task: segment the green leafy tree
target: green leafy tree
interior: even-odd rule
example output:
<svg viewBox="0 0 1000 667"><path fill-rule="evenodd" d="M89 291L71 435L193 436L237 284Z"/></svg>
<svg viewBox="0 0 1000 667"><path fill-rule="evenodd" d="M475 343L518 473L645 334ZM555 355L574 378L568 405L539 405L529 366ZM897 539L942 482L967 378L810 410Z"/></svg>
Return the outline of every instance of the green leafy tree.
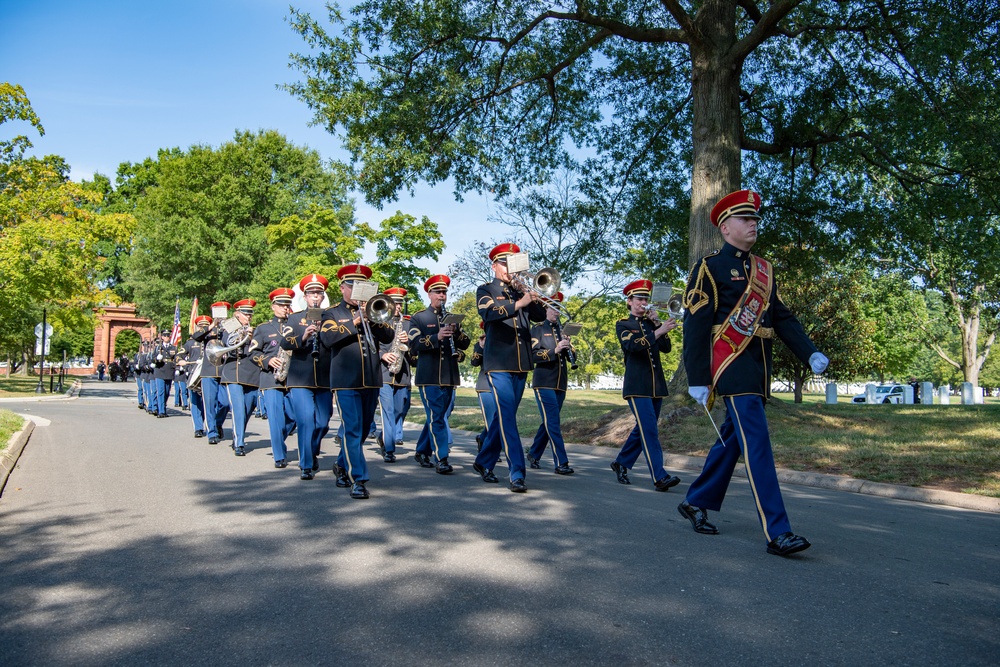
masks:
<svg viewBox="0 0 1000 667"><path fill-rule="evenodd" d="M425 216L419 221L413 216L397 211L395 215L381 221L377 230L366 224L359 225L359 235L376 246L376 260L369 265L373 272L373 279L379 282L383 290L394 286L403 287L410 294L418 294L424 281L432 275L432 271L416 266L415 261L421 259L437 260L445 245L437 225Z"/></svg>
<svg viewBox="0 0 1000 667"><path fill-rule="evenodd" d="M253 298L265 305L268 292L277 285L290 285L299 275L311 271L329 272L335 259L355 257L360 241L348 238L353 212L342 172L324 166L317 152L294 146L276 131L237 132L233 140L217 148L196 145L185 151L160 151L156 164L124 165L119 170L120 205L133 206L138 223L132 252L125 264L124 275L142 312L161 322L171 321L176 297L188 300L196 296L205 303ZM335 244L343 239L343 250Z"/></svg>
<svg viewBox="0 0 1000 667"><path fill-rule="evenodd" d="M26 136L0 142L0 314L0 345L4 351L26 359L33 356L34 324L41 321L44 308L52 322L62 319L79 323L79 313L86 313L97 304L114 298L99 282L104 260L98 249L104 245L125 242L134 227L134 219L128 214L99 212L102 195L68 179L68 165L60 156L27 157L23 154L32 144ZM42 128L21 86L0 83L0 126L12 120L27 120L41 133Z"/></svg>

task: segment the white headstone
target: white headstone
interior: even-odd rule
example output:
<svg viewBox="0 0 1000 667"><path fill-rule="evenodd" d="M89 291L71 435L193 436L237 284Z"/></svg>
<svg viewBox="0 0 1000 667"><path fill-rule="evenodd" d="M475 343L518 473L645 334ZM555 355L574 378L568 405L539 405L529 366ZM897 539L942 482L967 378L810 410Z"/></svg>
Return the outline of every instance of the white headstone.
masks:
<svg viewBox="0 0 1000 667"><path fill-rule="evenodd" d="M970 405L974 404L974 388L971 382L963 382L961 386L961 405Z"/></svg>
<svg viewBox="0 0 1000 667"><path fill-rule="evenodd" d="M938 388L939 404L944 405L950 405L950 385L943 385Z"/></svg>
<svg viewBox="0 0 1000 667"><path fill-rule="evenodd" d="M922 382L920 385L920 403L926 405L933 405L934 399L933 392L934 394L933 384L930 382Z"/></svg>
<svg viewBox="0 0 1000 667"><path fill-rule="evenodd" d="M825 388L826 404L835 404L838 402L837 387L836 383L826 383Z"/></svg>

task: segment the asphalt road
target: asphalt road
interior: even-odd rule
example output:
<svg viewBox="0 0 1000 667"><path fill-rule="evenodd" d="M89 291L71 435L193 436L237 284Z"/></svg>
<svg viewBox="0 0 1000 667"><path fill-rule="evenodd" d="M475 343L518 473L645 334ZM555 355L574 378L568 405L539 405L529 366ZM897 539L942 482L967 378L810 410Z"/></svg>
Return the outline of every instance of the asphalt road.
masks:
<svg viewBox="0 0 1000 667"><path fill-rule="evenodd" d="M612 452L576 447L570 457L577 474L559 478L547 468L529 472L527 495L483 483L471 470L472 438L457 436L456 474L443 477L405 457L389 466L370 453L372 499L352 501L329 472L335 446L326 440L322 473L312 482L299 481L297 468L273 469L264 421L252 420L249 455L237 459L227 445L193 439L189 415L172 410L170 419L156 420L134 407L134 384L87 383L78 400L5 403L3 407L42 418L0 498L0 665L519 665L996 665L1000 660L1000 515L788 485L783 490L794 528L813 542L813 548L789 560L766 554L746 481L735 479L722 514L712 514L723 534L698 536L675 510L695 472L680 471L683 483L668 493L656 493L636 469L632 487L618 486L608 465ZM407 432L408 452L417 432Z"/></svg>

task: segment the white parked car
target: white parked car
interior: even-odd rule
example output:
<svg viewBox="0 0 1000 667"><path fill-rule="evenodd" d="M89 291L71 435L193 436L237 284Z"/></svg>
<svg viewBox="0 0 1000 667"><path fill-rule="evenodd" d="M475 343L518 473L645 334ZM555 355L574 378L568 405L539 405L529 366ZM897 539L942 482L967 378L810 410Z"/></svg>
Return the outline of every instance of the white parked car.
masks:
<svg viewBox="0 0 1000 667"><path fill-rule="evenodd" d="M875 390L875 403L888 404L888 403L901 404L904 402L904 386L897 384L878 385ZM852 400L853 403L866 403L866 395L863 393L855 396Z"/></svg>

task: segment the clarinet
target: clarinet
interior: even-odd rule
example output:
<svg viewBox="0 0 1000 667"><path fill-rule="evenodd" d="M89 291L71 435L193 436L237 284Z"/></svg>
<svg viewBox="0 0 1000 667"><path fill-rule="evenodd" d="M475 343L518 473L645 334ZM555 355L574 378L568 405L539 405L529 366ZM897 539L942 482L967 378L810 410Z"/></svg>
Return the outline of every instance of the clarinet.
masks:
<svg viewBox="0 0 1000 667"><path fill-rule="evenodd" d="M454 331L452 336L448 338L450 346L451 356L454 357L458 357L459 353L456 349L454 339ZM443 321L445 317L449 314L442 308L439 317L438 315L439 325L439 330L443 325Z"/></svg>
<svg viewBox="0 0 1000 667"><path fill-rule="evenodd" d="M311 354L312 358L316 359L320 356L319 341L319 337L320 333L318 329L317 330L310 340L311 346Z"/></svg>
<svg viewBox="0 0 1000 667"><path fill-rule="evenodd" d="M578 370L577 360L577 356L571 345L569 347L561 352L562 357L567 360L570 365L571 370ZM558 317L554 325L556 336L558 340L563 340L563 337L560 323Z"/></svg>

